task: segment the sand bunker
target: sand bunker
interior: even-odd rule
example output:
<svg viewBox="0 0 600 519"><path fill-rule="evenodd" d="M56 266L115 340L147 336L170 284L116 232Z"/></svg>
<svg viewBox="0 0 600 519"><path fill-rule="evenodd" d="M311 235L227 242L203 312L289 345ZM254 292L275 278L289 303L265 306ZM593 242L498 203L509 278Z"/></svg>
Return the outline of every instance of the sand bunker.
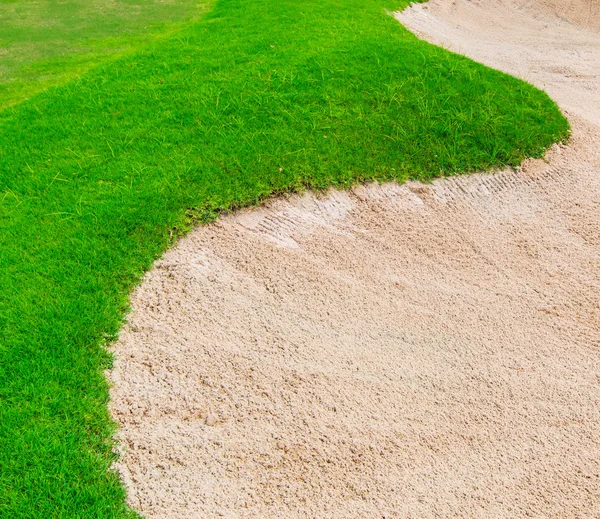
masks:
<svg viewBox="0 0 600 519"><path fill-rule="evenodd" d="M473 51L474 57L543 85L569 109L574 128L573 146L553 148L547 161L529 161L520 171L446 179L430 185L370 185L343 192L276 200L261 209L240 212L192 232L156 264L132 299L133 310L116 346L117 361L112 374L112 415L118 421L123 454L118 467L127 486L130 504L148 518L271 518L596 517L600 516L600 121L598 107L600 80L588 61L600 55L600 39L590 31L511 2L438 1L406 11L401 19L420 33L456 49ZM518 12L518 35L505 36Z"/></svg>

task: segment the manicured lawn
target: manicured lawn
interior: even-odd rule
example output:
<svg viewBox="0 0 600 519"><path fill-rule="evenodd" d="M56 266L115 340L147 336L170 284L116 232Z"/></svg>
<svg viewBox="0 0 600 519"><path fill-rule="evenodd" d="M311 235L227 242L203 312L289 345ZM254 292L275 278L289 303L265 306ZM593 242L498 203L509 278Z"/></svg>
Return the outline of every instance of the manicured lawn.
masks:
<svg viewBox="0 0 600 519"><path fill-rule="evenodd" d="M116 58L155 38L176 30L192 19L197 18L206 10L206 2L200 3L194 0L0 0L0 108L17 103L41 90L61 83L77 76L107 60Z"/></svg>
<svg viewBox="0 0 600 519"><path fill-rule="evenodd" d="M156 258L195 221L209 221L224 210L258 203L274 193L355 183L369 179L429 179L434 176L518 164L525 156L540 156L549 145L566 137L569 125L545 94L522 82L417 40L384 11L407 5L399 0L217 0L206 15L161 39L155 34L146 37L134 22L131 39L121 47L119 32L97 36L101 43L82 68L108 60L79 77L0 110L0 518L85 518L129 517L118 476L108 470L113 459L111 436L114 429L106 411L107 387L103 374L111 359L102 346L117 334L127 307L127 294ZM47 84L34 74L29 87L26 71L41 61L36 52L29 63L24 50L11 73L20 87L0 89L2 107ZM183 0L166 4L142 0L143 8L169 11L172 22L192 17L193 3ZM104 1L87 1L99 9L73 33L92 31ZM54 83L62 78L60 60L54 54L46 62ZM115 58L108 38L115 38L117 53L148 41L148 47ZM0 0L0 11L29 4ZM81 72L78 51L72 51L76 64L66 76ZM14 32L16 45L25 38Z"/></svg>

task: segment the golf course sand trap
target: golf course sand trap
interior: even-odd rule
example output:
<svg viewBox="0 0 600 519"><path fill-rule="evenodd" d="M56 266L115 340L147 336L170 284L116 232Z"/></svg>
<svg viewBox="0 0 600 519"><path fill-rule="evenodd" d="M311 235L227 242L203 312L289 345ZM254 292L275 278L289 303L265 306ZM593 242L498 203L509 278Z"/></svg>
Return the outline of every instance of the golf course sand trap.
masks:
<svg viewBox="0 0 600 519"><path fill-rule="evenodd" d="M591 518L600 516L600 113L600 68L592 66L600 55L600 37L592 31L532 7L536 2L446 0L413 7L401 16L403 22L425 37L543 86L566 108L574 129L570 147L554 146L545 161L527 161L521 170L451 178L426 185L415 183L359 186L350 191L276 199L261 208L241 211L193 231L156 263L132 298L132 311L115 347L116 362L111 374L111 410L120 427L121 458L117 466L127 486L129 503L147 518L513 518L530 517Z"/></svg>

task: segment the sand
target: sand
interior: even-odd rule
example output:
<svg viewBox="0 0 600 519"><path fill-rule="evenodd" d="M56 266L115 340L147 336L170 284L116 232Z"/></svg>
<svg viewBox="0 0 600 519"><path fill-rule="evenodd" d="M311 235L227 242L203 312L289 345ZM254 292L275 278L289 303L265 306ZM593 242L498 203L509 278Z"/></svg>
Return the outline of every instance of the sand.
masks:
<svg viewBox="0 0 600 519"><path fill-rule="evenodd" d="M521 7L530 8L530 11L534 17L539 13L543 19L543 17L551 16L559 18L596 32L600 31L600 2L597 0L512 0Z"/></svg>
<svg viewBox="0 0 600 519"><path fill-rule="evenodd" d="M594 65L600 54L600 38L569 11L552 14L541 9L559 2L500 1L436 0L404 11L400 20L421 35L545 87L566 110L575 129L570 147L555 146L545 161L527 161L519 171L457 177L423 185L415 183L360 186L350 191L273 200L265 207L231 214L212 225L197 228L158 261L133 296L132 311L115 347L116 362L111 374L111 410L118 425L122 455L117 467L127 487L129 503L147 518L520 518L525 517L600 518L600 79Z"/></svg>

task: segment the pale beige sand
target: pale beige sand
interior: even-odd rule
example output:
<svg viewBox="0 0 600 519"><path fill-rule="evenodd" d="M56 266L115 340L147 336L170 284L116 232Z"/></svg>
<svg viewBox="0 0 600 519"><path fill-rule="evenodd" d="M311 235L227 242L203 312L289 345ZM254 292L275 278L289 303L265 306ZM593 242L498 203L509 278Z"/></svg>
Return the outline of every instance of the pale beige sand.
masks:
<svg viewBox="0 0 600 519"><path fill-rule="evenodd" d="M351 191L276 200L261 209L240 212L192 232L158 262L133 297L133 310L116 346L117 361L112 376L112 413L119 424L123 455L118 466L127 486L130 504L149 518L520 518L525 517L600 518L600 128L595 113L600 81L584 86L573 81L573 142L570 148L554 148L547 162L529 161L521 171L453 178L427 186L416 184L359 187ZM521 9L520 28L531 25L531 40L519 41L514 56L507 50L489 56L491 64L519 73L531 67L529 80L563 85L565 66L579 74L588 68L587 56L599 49L599 38L563 22L545 21L552 31L570 30L568 42L535 35L540 15ZM435 40L468 48L484 36L488 42L503 35L483 23L489 15L499 27L513 16L511 9L498 9L495 0L434 3L406 13L419 23L420 32L450 27L451 40L436 31ZM528 47L555 57L555 73L529 63ZM580 42L580 54L562 53L574 42Z"/></svg>
<svg viewBox="0 0 600 519"><path fill-rule="evenodd" d="M517 2L520 6L532 8L543 15L550 14L597 32L600 31L600 2L597 0L512 0Z"/></svg>

